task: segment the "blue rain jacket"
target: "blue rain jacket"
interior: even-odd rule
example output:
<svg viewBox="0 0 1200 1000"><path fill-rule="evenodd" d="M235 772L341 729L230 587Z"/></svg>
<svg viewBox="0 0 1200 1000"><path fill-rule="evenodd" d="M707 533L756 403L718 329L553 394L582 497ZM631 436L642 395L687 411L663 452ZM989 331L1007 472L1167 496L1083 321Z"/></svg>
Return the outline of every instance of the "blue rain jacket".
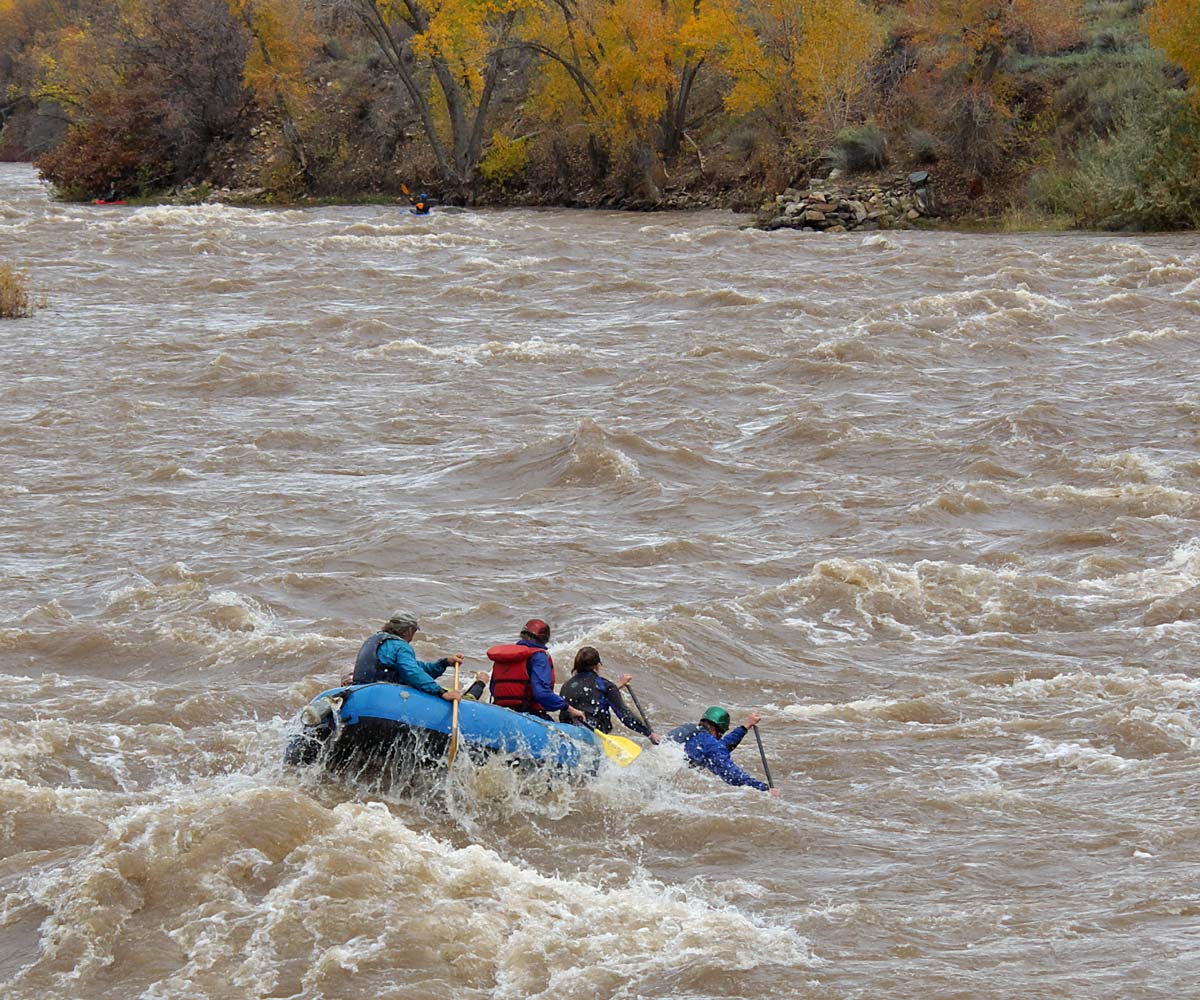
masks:
<svg viewBox="0 0 1200 1000"><path fill-rule="evenodd" d="M750 775L733 762L730 752L740 744L748 731L742 726L735 727L719 740L698 724L689 724L672 729L667 738L683 744L685 753L691 765L707 769L727 783L736 786L748 786L764 791L768 791L768 785Z"/></svg>
<svg viewBox="0 0 1200 1000"><path fill-rule="evenodd" d="M428 664L416 658L416 654L407 642L394 635L389 635L376 650L376 658L384 669L383 676L377 677L378 681L391 681L398 684L407 684L411 688L442 697L444 688L432 678L442 676L452 661L446 657ZM397 673L395 677L388 676L391 672L385 668L389 667Z"/></svg>
<svg viewBox="0 0 1200 1000"><path fill-rule="evenodd" d="M553 691L552 670L548 654L545 652L546 646L540 643L522 638L515 644L532 648L538 651L531 655L527 663L534 702L540 704L546 712L558 711L566 707L567 702Z"/></svg>

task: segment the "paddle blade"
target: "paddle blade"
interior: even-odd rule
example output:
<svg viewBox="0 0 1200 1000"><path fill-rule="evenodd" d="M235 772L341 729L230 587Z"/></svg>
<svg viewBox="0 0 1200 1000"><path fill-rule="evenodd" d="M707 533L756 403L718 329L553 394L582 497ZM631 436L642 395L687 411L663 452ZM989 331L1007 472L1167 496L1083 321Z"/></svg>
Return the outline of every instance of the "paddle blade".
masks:
<svg viewBox="0 0 1200 1000"><path fill-rule="evenodd" d="M594 734L601 742L608 757L613 760L621 767L627 766L641 754L642 748L636 743L628 738L610 735L594 730Z"/></svg>

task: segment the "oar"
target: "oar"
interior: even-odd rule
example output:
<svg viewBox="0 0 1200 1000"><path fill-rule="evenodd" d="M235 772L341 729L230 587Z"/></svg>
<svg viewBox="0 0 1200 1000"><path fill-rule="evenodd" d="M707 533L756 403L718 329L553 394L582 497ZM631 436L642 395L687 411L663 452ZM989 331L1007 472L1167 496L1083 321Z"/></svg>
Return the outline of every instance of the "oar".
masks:
<svg viewBox="0 0 1200 1000"><path fill-rule="evenodd" d="M447 768L452 765L458 750L458 724L459 702L456 698L452 704L452 716L450 737L447 752ZM459 686L459 670L460 662L456 657L454 673L454 689L457 690Z"/></svg>
<svg viewBox="0 0 1200 1000"><path fill-rule="evenodd" d="M602 745L608 757L612 759L620 766L626 767L643 752L641 746L629 739L624 737L606 734L596 729L592 729L593 734L600 739Z"/></svg>
<svg viewBox="0 0 1200 1000"><path fill-rule="evenodd" d="M415 205L415 201L409 190L404 183L401 183L401 189L405 196L407 197L411 204Z"/></svg>
<svg viewBox="0 0 1200 1000"><path fill-rule="evenodd" d="M643 722L650 731L653 732L653 727L650 723L647 716L630 684L628 684L625 689L629 692L631 698Z"/></svg>
<svg viewBox="0 0 1200 1000"><path fill-rule="evenodd" d="M606 754L620 766L627 766L642 752L642 748L632 740L622 737L605 734L584 723L583 727L589 730L595 736L599 738ZM547 728L559 731L552 723L531 714L522 716L529 721L540 724Z"/></svg>
<svg viewBox="0 0 1200 1000"><path fill-rule="evenodd" d="M627 738L604 733L590 724L586 720L582 720L582 725L591 731L593 735L599 739L608 757L614 760L618 765L623 767L627 766L641 754L642 748L635 742Z"/></svg>
<svg viewBox="0 0 1200 1000"><path fill-rule="evenodd" d="M773 789L774 787L760 734L757 725L752 727L756 738L761 760L769 789Z"/></svg>

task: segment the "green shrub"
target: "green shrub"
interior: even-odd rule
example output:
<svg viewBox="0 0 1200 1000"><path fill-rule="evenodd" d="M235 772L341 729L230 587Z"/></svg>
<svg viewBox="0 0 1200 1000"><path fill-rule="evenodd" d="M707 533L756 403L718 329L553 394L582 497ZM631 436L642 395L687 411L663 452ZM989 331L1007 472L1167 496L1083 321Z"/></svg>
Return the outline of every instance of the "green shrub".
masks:
<svg viewBox="0 0 1200 1000"><path fill-rule="evenodd" d="M502 186L520 176L526 169L529 160L526 137L510 139L500 134L494 134L490 147L480 162L479 171L485 180L495 185Z"/></svg>
<svg viewBox="0 0 1200 1000"><path fill-rule="evenodd" d="M1120 109L1111 135L1094 138L1080 146L1074 164L1043 172L1033 183L1033 196L1039 208L1056 214L1068 211L1082 227L1116 230L1163 230L1200 228L1200 111L1177 90L1150 95L1136 95Z"/></svg>
<svg viewBox="0 0 1200 1000"><path fill-rule="evenodd" d="M18 270L8 263L0 263L0 318L23 318L33 315L34 305L28 290L27 277L23 271Z"/></svg>
<svg viewBox="0 0 1200 1000"><path fill-rule="evenodd" d="M836 165L848 173L871 171L882 169L888 162L887 140L883 132L876 125L866 124L845 129L838 133L834 141L834 145L829 155Z"/></svg>
<svg viewBox="0 0 1200 1000"><path fill-rule="evenodd" d="M931 133L923 129L911 128L905 132L905 139L909 149L911 160L916 164L928 165L937 162L939 158L939 144L937 138Z"/></svg>
<svg viewBox="0 0 1200 1000"><path fill-rule="evenodd" d="M1096 59L1072 73L1062 84L1055 98L1056 110L1072 132L1078 135L1110 135L1128 108L1152 105L1166 88L1162 55L1154 50L1144 48L1119 59Z"/></svg>

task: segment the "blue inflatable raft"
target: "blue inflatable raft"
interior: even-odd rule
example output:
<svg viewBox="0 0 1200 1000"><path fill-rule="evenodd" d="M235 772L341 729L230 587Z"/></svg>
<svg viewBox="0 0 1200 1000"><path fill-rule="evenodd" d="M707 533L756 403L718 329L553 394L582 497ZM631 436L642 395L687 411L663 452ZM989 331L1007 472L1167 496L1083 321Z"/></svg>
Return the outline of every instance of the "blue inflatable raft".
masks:
<svg viewBox="0 0 1200 1000"><path fill-rule="evenodd" d="M389 761L401 767L444 764L451 725L452 706L449 701L396 683L379 683L331 689L321 693L301 711L302 731L290 739L285 757L288 764L308 764L320 761L335 767L355 759L372 758ZM595 772L605 753L590 729L560 724L494 705L463 699L459 711L459 748L477 761L498 753L516 761L532 763L583 775Z"/></svg>

